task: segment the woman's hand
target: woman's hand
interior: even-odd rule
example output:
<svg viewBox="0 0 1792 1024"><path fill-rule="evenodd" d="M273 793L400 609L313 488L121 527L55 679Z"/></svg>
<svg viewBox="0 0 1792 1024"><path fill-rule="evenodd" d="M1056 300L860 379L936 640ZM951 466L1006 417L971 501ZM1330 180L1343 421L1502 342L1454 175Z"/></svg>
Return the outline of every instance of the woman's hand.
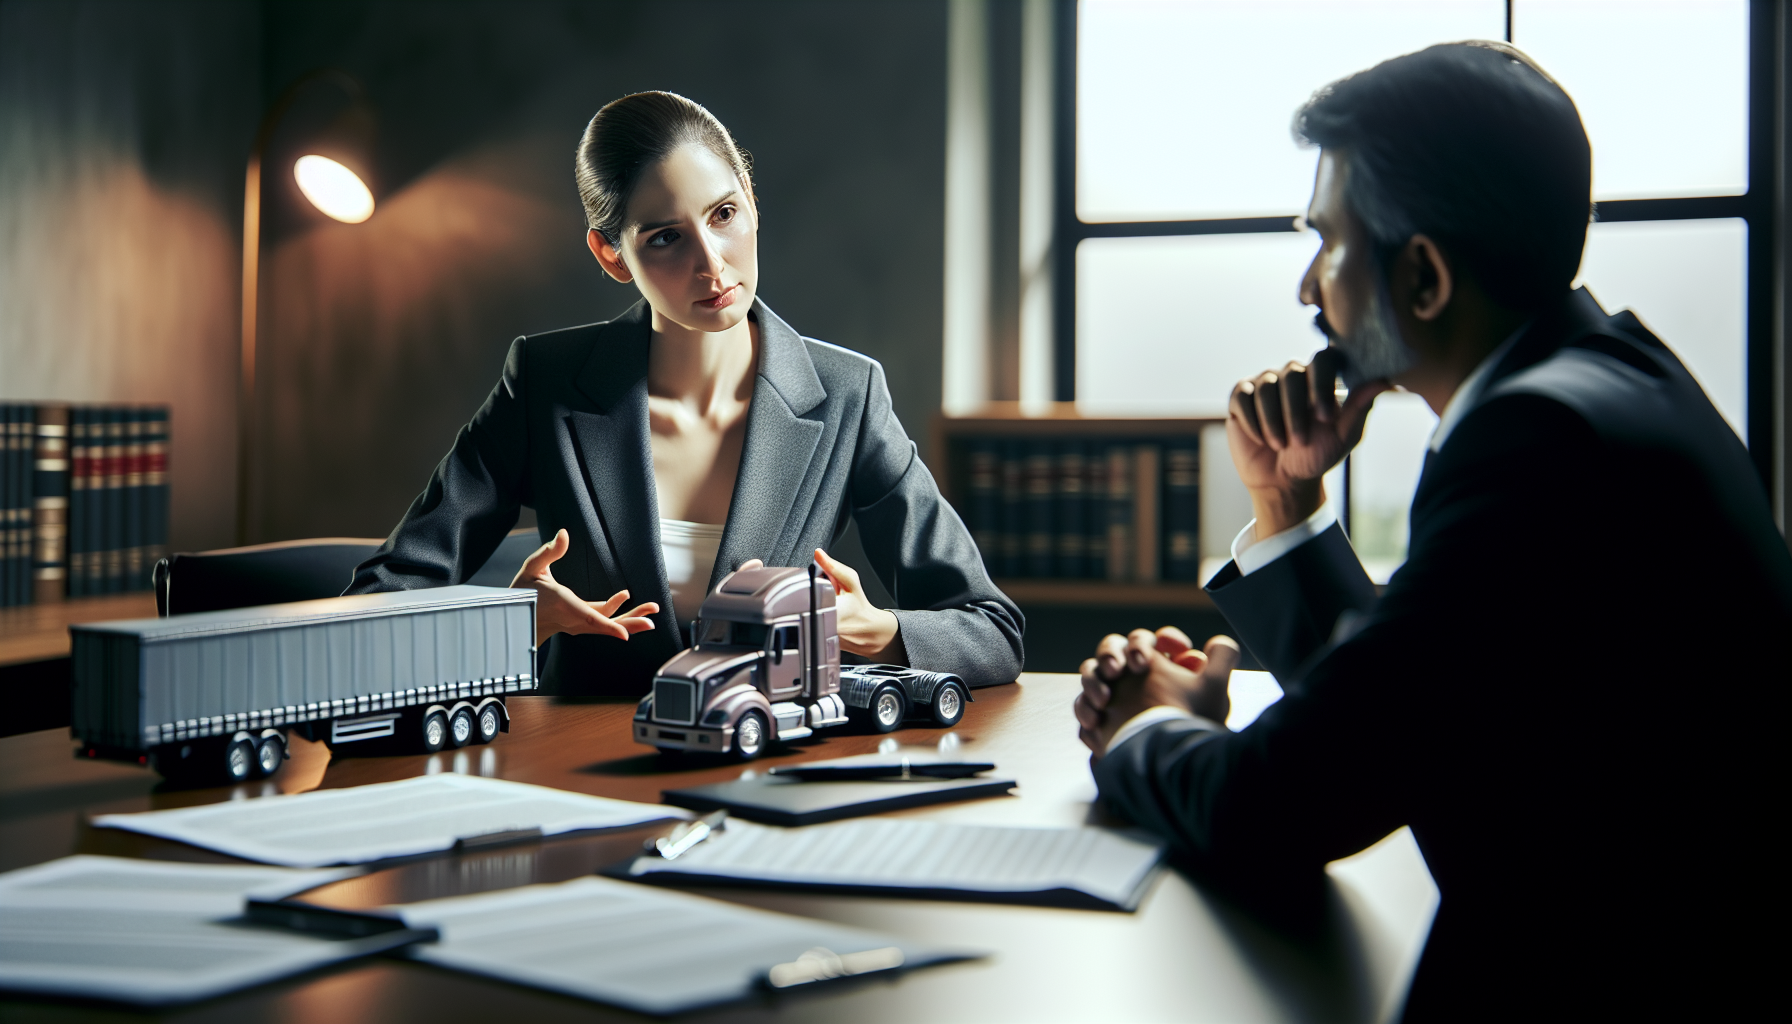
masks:
<svg viewBox="0 0 1792 1024"><path fill-rule="evenodd" d="M556 633L609 635L626 641L631 634L653 629L654 623L647 617L660 611L656 602L642 603L618 616L616 612L629 597L629 590L619 591L604 602L587 602L555 580L550 565L565 555L570 545L568 532L562 528L551 541L529 556L511 584L514 589L534 589L538 595L536 614L536 646Z"/></svg>
<svg viewBox="0 0 1792 1024"><path fill-rule="evenodd" d="M864 595L860 576L852 567L834 559L821 549L815 549L816 561L832 583L836 591L837 629L842 649L885 663L907 664L906 652L899 634L897 618L890 611L874 607Z"/></svg>

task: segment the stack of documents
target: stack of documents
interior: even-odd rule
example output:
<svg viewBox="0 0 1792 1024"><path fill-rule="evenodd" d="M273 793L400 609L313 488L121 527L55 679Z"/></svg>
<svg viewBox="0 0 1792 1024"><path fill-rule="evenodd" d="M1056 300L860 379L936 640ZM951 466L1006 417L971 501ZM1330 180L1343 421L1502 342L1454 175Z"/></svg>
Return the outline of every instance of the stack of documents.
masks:
<svg viewBox="0 0 1792 1024"><path fill-rule="evenodd" d="M733 820L704 842L670 861L655 857L639 857L618 874L643 881L734 883L739 882L913 896L938 895L1135 910L1161 861L1162 846L1100 828L1046 829L971 826L898 819L871 819L788 830Z"/></svg>
<svg viewBox="0 0 1792 1024"><path fill-rule="evenodd" d="M968 958L979 954L928 948L855 928L737 906L716 900L596 878L391 907L413 928L434 927L441 941L410 947L407 956L441 966L659 1015L737 1000L763 987L784 988L809 982Z"/></svg>
<svg viewBox="0 0 1792 1024"><path fill-rule="evenodd" d="M78 855L0 875L0 989L30 994L101 999L150 1006L193 1001L404 945L420 938L415 931L396 931L360 939L338 940L252 925L243 917L246 898L279 898L347 876L351 871L296 871L268 867L181 864Z"/></svg>
<svg viewBox="0 0 1792 1024"><path fill-rule="evenodd" d="M532 836L631 826L657 820L689 817L686 812L669 807L615 800L488 778L441 774L381 784L151 812L104 815L93 819L94 826L129 830L203 847L253 861L297 867L366 863L385 859L443 852L484 837Z"/></svg>

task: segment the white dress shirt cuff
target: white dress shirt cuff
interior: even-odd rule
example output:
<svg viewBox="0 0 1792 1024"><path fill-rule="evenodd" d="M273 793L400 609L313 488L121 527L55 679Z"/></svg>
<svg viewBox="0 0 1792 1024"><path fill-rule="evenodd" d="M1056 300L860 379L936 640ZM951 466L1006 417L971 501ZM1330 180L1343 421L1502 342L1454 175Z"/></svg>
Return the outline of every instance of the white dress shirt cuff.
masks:
<svg viewBox="0 0 1792 1024"><path fill-rule="evenodd" d="M1112 754L1120 745L1154 725L1165 721L1185 720L1212 731L1226 731L1224 726L1204 717L1195 715L1181 708L1164 705L1160 705L1142 711L1126 722L1107 745L1107 752Z"/></svg>
<svg viewBox="0 0 1792 1024"><path fill-rule="evenodd" d="M1256 519L1252 520L1234 539L1231 552L1240 576L1247 575L1266 566L1332 526L1338 520L1331 504L1328 500L1319 510L1302 522L1267 538L1257 539L1255 535Z"/></svg>

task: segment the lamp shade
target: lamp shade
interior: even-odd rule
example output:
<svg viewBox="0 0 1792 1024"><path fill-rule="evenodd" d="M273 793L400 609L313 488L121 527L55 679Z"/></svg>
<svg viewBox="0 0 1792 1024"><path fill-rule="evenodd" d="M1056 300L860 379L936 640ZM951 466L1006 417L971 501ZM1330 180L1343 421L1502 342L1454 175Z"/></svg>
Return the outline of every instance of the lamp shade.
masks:
<svg viewBox="0 0 1792 1024"><path fill-rule="evenodd" d="M361 178L343 164L324 156L311 154L299 157L294 166L294 175L299 188L309 201L328 216L346 223L362 223L372 215L375 205L373 195Z"/></svg>

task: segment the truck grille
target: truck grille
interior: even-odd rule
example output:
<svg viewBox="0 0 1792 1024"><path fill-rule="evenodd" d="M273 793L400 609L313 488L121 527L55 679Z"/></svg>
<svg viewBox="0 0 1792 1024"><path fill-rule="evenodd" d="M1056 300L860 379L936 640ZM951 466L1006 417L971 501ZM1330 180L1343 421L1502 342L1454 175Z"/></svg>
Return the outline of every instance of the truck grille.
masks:
<svg viewBox="0 0 1792 1024"><path fill-rule="evenodd" d="M654 693L653 716L656 720L687 725L694 724L696 715L696 685L688 680L662 678L655 681Z"/></svg>

